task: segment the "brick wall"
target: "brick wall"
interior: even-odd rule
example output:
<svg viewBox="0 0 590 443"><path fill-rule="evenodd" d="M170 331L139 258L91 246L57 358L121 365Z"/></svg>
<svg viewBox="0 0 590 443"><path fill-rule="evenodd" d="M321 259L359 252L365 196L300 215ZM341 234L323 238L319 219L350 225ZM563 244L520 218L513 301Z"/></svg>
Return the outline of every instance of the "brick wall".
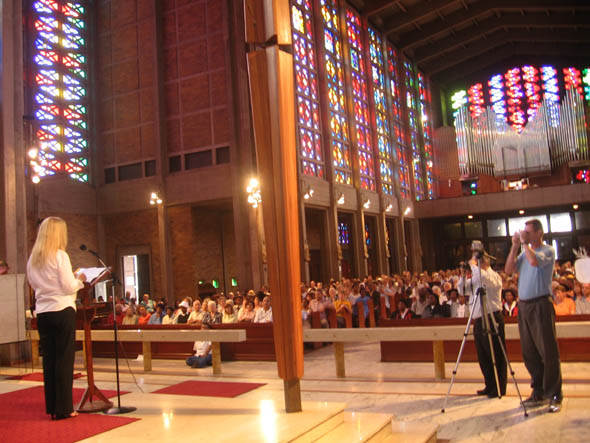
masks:
<svg viewBox="0 0 590 443"><path fill-rule="evenodd" d="M120 265L116 262L118 250L123 247L148 246L151 250L151 294L152 298L161 298L160 257L158 237L158 230L157 209L146 210L105 216L105 231L107 250L107 264Z"/></svg>
<svg viewBox="0 0 590 443"><path fill-rule="evenodd" d="M101 0L98 5L98 40L99 128L99 142L103 155L104 167L156 158L155 120L155 68L154 44L155 38L153 0L131 0L119 1ZM102 175L98 181L102 182Z"/></svg>
<svg viewBox="0 0 590 443"><path fill-rule="evenodd" d="M214 145L228 144L230 137L228 108L227 104L226 53L227 42L224 2L219 0L200 1L180 0L175 1L169 0L164 3L163 27L163 49L165 85L166 129L168 152L172 153L199 150Z"/></svg>
<svg viewBox="0 0 590 443"><path fill-rule="evenodd" d="M175 206L168 209L170 228L170 240L172 256L173 280L174 294L172 294L172 299L181 300L186 296L195 297L197 280L196 273L196 264L195 260L197 247L196 230L195 232L192 216L192 211L190 205L184 205L180 206Z"/></svg>

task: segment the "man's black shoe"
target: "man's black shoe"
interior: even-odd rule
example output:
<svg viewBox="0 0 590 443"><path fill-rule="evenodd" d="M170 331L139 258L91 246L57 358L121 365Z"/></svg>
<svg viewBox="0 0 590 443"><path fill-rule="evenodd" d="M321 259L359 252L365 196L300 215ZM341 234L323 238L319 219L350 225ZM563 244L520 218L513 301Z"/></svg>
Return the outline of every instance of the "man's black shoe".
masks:
<svg viewBox="0 0 590 443"><path fill-rule="evenodd" d="M557 395L553 397L552 397L549 405L548 412L555 413L553 412L558 412L561 410L562 402L562 397L558 395Z"/></svg>
<svg viewBox="0 0 590 443"><path fill-rule="evenodd" d="M488 391L487 388L483 388L485 389L479 390L477 391L477 395L479 396L488 395Z"/></svg>
<svg viewBox="0 0 590 443"><path fill-rule="evenodd" d="M540 405L544 403L544 399L540 396L538 396L533 393L532 395L523 401L524 405L528 407L531 407Z"/></svg>

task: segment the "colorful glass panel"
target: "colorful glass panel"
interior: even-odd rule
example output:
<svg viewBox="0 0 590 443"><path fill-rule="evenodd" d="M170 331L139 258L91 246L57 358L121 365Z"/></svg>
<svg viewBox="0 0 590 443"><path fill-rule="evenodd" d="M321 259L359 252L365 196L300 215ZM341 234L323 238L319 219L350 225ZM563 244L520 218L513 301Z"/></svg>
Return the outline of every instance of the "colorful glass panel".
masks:
<svg viewBox="0 0 590 443"><path fill-rule="evenodd" d="M590 68L585 68L582 72L583 75L582 79L584 86L584 92L585 100L589 102L590 102Z"/></svg>
<svg viewBox="0 0 590 443"><path fill-rule="evenodd" d="M339 242L342 245L349 245L350 243L350 236L349 231L348 224L343 222L339 222L338 224Z"/></svg>
<svg viewBox="0 0 590 443"><path fill-rule="evenodd" d="M87 11L85 2L76 2L56 0L37 0L32 3L32 15L34 23L32 31L33 48L32 67L33 94L35 123L35 134L40 149L37 162L33 165L34 172L41 178L49 176L64 175L81 182L89 182L87 87L87 62L86 19Z"/></svg>
<svg viewBox="0 0 590 443"><path fill-rule="evenodd" d="M346 22L351 70L353 100L356 142L358 151L359 167L361 187L368 190L376 191L372 136L370 128L368 94L367 76L364 55L364 47L362 35L362 28L360 19L358 15L349 9L346 9Z"/></svg>
<svg viewBox="0 0 590 443"><path fill-rule="evenodd" d="M583 96L582 79L581 72L577 68L573 67L563 68L565 90L572 90L577 91L581 98Z"/></svg>
<svg viewBox="0 0 590 443"><path fill-rule="evenodd" d="M423 159L424 161L426 176L426 193L429 199L434 198L434 184L433 161L433 156L432 133L431 124L429 116L430 102L430 96L428 87L424 75L418 71L417 75L419 99L420 103L420 113L422 128L424 151ZM483 94L481 91L481 83L480 88L472 93L475 95L479 94L482 96L481 101L483 103Z"/></svg>
<svg viewBox="0 0 590 443"><path fill-rule="evenodd" d="M303 174L324 178L324 158L322 150L322 134L321 129L318 85L313 26L313 12L310 0L292 0L291 11L295 84L296 106L296 121L298 137L299 156L301 163L301 170Z"/></svg>
<svg viewBox="0 0 590 443"><path fill-rule="evenodd" d="M524 128L525 122L525 114L523 108L523 97L524 95L521 82L521 69L517 67L507 71L505 75L506 95L507 96L506 103L507 103L508 119L513 128L520 133Z"/></svg>
<svg viewBox="0 0 590 443"><path fill-rule="evenodd" d="M410 185L410 174L409 165L406 153L407 145L405 133L402 124L401 99L397 52L394 47L388 44L387 47L387 68L389 76L389 85L390 113L392 120L394 143L397 163L394 173L394 179L399 184L400 196L409 200L411 196Z"/></svg>
<svg viewBox="0 0 590 443"><path fill-rule="evenodd" d="M394 175L393 171L394 159L394 155L390 134L390 126L387 109L385 74L385 60L382 39L375 30L369 27L368 30L369 40L371 81L375 108L375 113L374 120L377 136L379 171L381 182L381 189L384 194L394 195Z"/></svg>
<svg viewBox="0 0 590 443"><path fill-rule="evenodd" d="M328 105L330 112L330 145L334 168L334 180L339 183L352 185L352 177L349 140L348 135L348 118L344 104L345 93L343 61L339 28L339 18L336 0L320 0L320 6L323 24L325 56L326 84L328 95Z"/></svg>
<svg viewBox="0 0 590 443"><path fill-rule="evenodd" d="M418 118L419 106L418 106L416 82L414 68L408 61L403 62L404 73L404 77L406 92L406 102L410 134L410 148L412 160L412 168L411 172L413 176L415 195L416 200L420 201L424 199L426 195L424 184L424 176L422 162L422 152L419 134L420 129Z"/></svg>

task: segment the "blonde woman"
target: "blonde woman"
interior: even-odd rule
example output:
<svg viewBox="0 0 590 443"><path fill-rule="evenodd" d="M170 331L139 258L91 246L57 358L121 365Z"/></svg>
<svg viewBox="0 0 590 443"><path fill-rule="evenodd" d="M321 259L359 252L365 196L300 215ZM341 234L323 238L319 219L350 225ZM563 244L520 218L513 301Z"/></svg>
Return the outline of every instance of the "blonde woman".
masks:
<svg viewBox="0 0 590 443"><path fill-rule="evenodd" d="M63 419L79 415L73 408L72 392L73 380L73 369L75 350L75 337L76 295L78 290L84 287L85 274L74 276L69 256L65 251L67 244L67 227L65 221L57 217L48 217L41 224L27 266L28 282L35 292L37 321L40 338L40 346L43 359L43 370L46 413L51 415L52 419Z"/></svg>

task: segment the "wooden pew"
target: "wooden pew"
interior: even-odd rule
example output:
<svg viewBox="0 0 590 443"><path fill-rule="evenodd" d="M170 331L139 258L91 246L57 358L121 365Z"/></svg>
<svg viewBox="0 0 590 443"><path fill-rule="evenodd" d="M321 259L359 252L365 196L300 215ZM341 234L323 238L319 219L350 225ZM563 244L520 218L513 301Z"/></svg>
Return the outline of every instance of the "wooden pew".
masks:
<svg viewBox="0 0 590 443"><path fill-rule="evenodd" d="M444 326L406 326L376 328L316 329L306 329L303 334L304 341L317 341L334 342L336 377L345 377L345 366L343 342L408 342L427 341L432 343L434 360L435 378L441 380L445 378L444 341L450 341L462 339L466 325L456 324ZM585 339L586 344L590 333L590 321L565 321L556 323L556 327L558 339ZM519 339L518 325L514 323L507 323L505 330L506 339ZM471 333L467 340L474 340Z"/></svg>
<svg viewBox="0 0 590 443"><path fill-rule="evenodd" d="M148 372L152 370L152 343L157 342L179 342L212 341L212 358L213 374L217 375L221 373L221 354L220 343L225 342L240 342L246 340L246 331L242 329L222 330L180 329L176 330L164 329L153 329L149 330L139 329L131 330L119 330L117 334L119 342L141 342L143 351L144 371ZM91 335L93 342L114 342L114 332L111 330L92 330ZM39 335L37 329L28 331L31 340L35 341L39 341ZM76 330L76 340L83 340L84 336L84 330ZM39 355L33 356L33 361L39 361Z"/></svg>

